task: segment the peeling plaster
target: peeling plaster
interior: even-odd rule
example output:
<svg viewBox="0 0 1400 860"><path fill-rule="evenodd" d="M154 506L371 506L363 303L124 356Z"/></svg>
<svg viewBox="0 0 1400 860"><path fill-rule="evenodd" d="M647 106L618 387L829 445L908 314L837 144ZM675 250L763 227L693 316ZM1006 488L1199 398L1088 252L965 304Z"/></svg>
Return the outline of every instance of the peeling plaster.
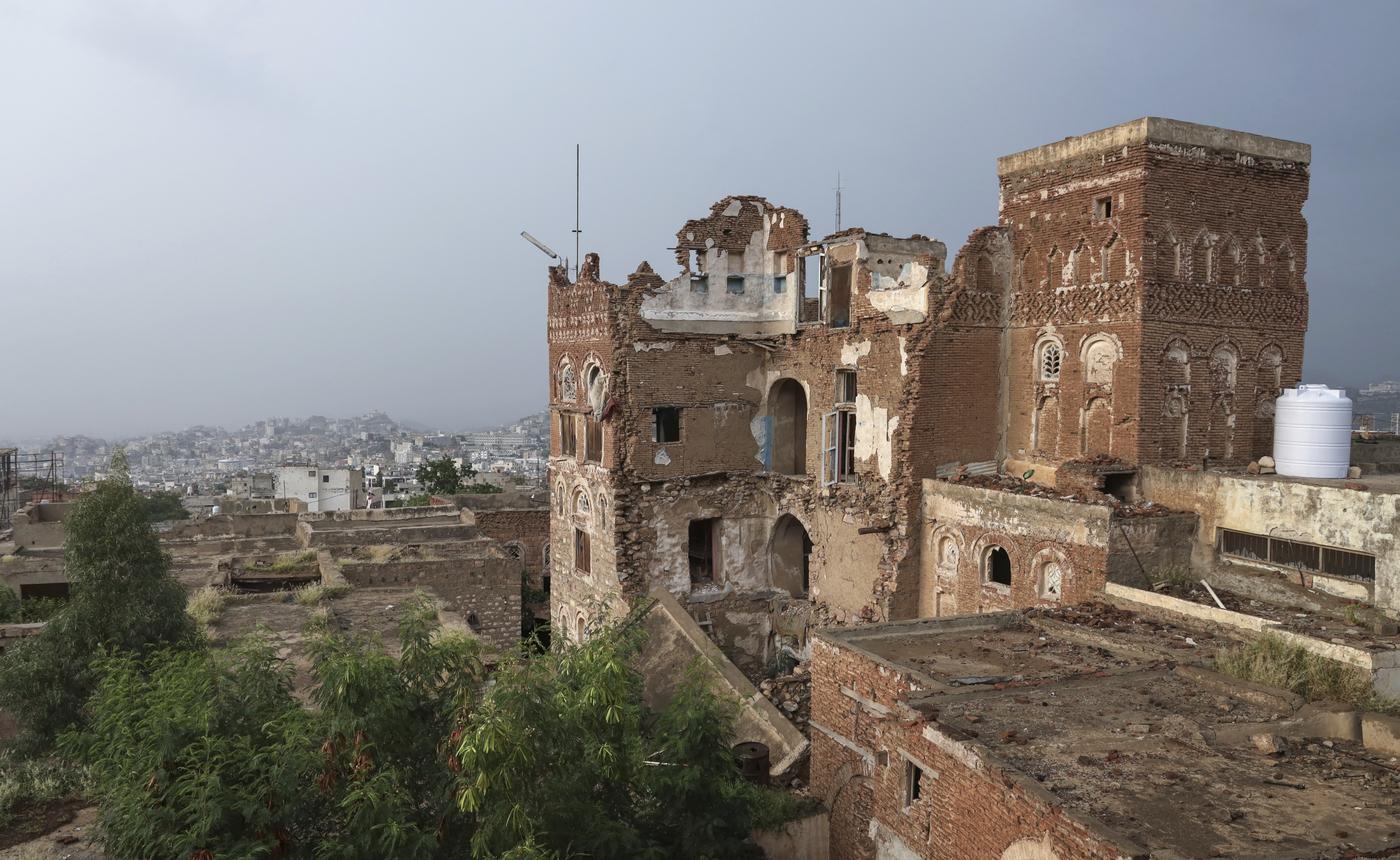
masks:
<svg viewBox="0 0 1400 860"><path fill-rule="evenodd" d="M886 315L892 322L899 324L924 322L927 315L930 270L928 266L916 261L903 263L897 276L890 276L871 269L871 287L867 294L872 306Z"/></svg>
<svg viewBox="0 0 1400 860"><path fill-rule="evenodd" d="M856 367L860 358L870 355L872 344L870 340L865 340L855 344L847 343L842 346L841 357L841 364L852 367Z"/></svg>
<svg viewBox="0 0 1400 860"><path fill-rule="evenodd" d="M768 444L768 427L767 414L758 414L750 420L750 430L758 449L754 456L755 461L766 466L764 458L764 450Z"/></svg>
<svg viewBox="0 0 1400 860"><path fill-rule="evenodd" d="M654 456L654 464L663 466L671 464L671 459L665 449L658 449Z"/></svg>
<svg viewBox="0 0 1400 860"><path fill-rule="evenodd" d="M726 344L719 344L714 347L713 351L716 356L730 355L734 351Z"/></svg>
<svg viewBox="0 0 1400 860"><path fill-rule="evenodd" d="M878 471L883 479L889 480L893 460L891 439L899 423L899 416L890 419L887 408L874 406L868 395L858 394L856 402L856 427L855 454L857 459L868 462L872 457L876 458Z"/></svg>
<svg viewBox="0 0 1400 860"><path fill-rule="evenodd" d="M633 344L635 352L654 351L671 351L674 347L676 343L669 341L643 342L640 341Z"/></svg>
<svg viewBox="0 0 1400 860"><path fill-rule="evenodd" d="M908 376L908 364L907 339L903 336L899 336L898 341L900 360L900 372L901 376Z"/></svg>

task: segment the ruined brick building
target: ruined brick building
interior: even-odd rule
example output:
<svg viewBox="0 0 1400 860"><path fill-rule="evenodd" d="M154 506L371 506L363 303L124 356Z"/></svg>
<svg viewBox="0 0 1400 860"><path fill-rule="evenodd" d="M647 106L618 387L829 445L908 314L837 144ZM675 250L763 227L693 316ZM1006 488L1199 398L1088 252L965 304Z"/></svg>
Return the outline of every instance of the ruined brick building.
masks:
<svg viewBox="0 0 1400 860"><path fill-rule="evenodd" d="M802 649L810 625L923 617L1054 601L1102 586L1113 550L1106 525L1097 537L1066 516L1063 531L988 544L984 527L947 511L936 477L1002 471L1053 486L1065 464L1116 462L1122 475L1149 463L1241 464L1269 451L1273 398L1299 378L1307 316L1305 219L1310 153L1308 145L1158 118L1146 118L999 159L1000 224L975 230L950 262L944 243L919 235L902 238L855 228L814 240L802 214L750 195L725 198L677 232L678 274L667 280L644 263L621 284L602 281L597 255L586 256L573 283L562 266L551 270L548 309L551 414L551 613L570 637L656 586L672 592L742 666L759 666L784 647ZM1088 481L1104 487L1103 468Z"/></svg>

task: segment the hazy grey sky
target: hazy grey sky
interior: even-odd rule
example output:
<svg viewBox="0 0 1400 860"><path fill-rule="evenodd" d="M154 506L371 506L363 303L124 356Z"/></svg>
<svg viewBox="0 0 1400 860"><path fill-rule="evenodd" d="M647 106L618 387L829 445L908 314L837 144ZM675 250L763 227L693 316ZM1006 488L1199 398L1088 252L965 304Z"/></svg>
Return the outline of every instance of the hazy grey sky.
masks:
<svg viewBox="0 0 1400 860"><path fill-rule="evenodd" d="M253 2L0 0L0 378L0 439L60 432L116 436L211 422L233 427L266 415L351 414L379 407L398 417L452 427L493 423L541 409L545 401L545 259L517 236L522 228L571 253L574 142L583 144L583 246L601 252L604 277L620 281L643 259L669 274L674 230L726 193L756 193L804 211L818 230L830 229L835 171L844 177L845 225L940 237L955 251L972 228L996 222L995 156L1153 113L1312 143L1307 379L1338 384L1400 374L1395 263L1400 137L1400 3L1177 2L819 3Z"/></svg>

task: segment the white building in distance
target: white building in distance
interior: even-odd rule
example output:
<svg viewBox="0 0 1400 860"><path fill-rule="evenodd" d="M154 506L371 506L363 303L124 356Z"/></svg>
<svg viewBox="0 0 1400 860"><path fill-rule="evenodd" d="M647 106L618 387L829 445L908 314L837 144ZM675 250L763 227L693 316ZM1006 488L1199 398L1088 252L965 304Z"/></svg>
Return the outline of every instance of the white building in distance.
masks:
<svg viewBox="0 0 1400 860"><path fill-rule="evenodd" d="M365 508L367 503L363 468L322 468L313 464L278 466L276 474L276 499L296 498L304 502L309 512L337 511Z"/></svg>

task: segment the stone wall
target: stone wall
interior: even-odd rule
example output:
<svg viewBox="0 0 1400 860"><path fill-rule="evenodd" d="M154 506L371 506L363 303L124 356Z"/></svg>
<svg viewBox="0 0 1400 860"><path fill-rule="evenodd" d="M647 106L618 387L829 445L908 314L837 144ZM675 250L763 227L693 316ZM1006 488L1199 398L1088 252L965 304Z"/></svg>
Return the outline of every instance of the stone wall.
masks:
<svg viewBox="0 0 1400 860"><path fill-rule="evenodd" d="M542 506L537 508L519 509L479 510L473 512L476 528L484 535L501 543L506 553L521 560L529 582L535 588L544 589L544 577L549 576L549 507Z"/></svg>
<svg viewBox="0 0 1400 860"><path fill-rule="evenodd" d="M376 586L403 586L420 587L434 594L465 619L473 632L489 645L502 649L514 647L521 638L521 588L522 562L502 556L379 563L339 560L340 570L346 581L356 588L372 588Z"/></svg>
<svg viewBox="0 0 1400 860"><path fill-rule="evenodd" d="M260 514L224 514L181 522L161 532L162 539L173 540L192 538L227 537L248 538L281 536L294 534L299 516L294 513L264 513Z"/></svg>

